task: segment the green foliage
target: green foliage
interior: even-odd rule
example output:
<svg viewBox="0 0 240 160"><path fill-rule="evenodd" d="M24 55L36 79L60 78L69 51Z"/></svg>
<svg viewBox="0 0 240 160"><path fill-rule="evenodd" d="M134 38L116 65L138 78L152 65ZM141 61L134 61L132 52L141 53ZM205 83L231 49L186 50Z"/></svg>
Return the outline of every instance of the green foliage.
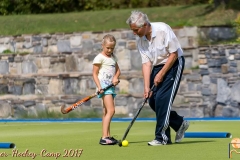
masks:
<svg viewBox="0 0 240 160"><path fill-rule="evenodd" d="M208 3L212 5L216 8L222 7L226 9L231 9L240 10L240 0L209 0Z"/></svg>
<svg viewBox="0 0 240 160"><path fill-rule="evenodd" d="M240 0L229 1L225 0L177 0L179 1L173 0L0 0L0 15L19 14L28 14L51 13L62 13L78 11L87 11L92 10L90 11L101 10L119 9L136 8L142 8L155 7L166 6L173 5L171 6L184 5L208 4L214 4L215 7L220 6L218 5L223 4L227 7L225 8L239 9L240 4Z"/></svg>
<svg viewBox="0 0 240 160"><path fill-rule="evenodd" d="M8 48L7 50L5 50L1 53L8 54L12 53L12 50L11 52Z"/></svg>
<svg viewBox="0 0 240 160"><path fill-rule="evenodd" d="M236 20L235 21L236 30L238 34L238 37L237 42L240 42L240 14L238 14L238 16Z"/></svg>
<svg viewBox="0 0 240 160"><path fill-rule="evenodd" d="M226 6L227 9L231 9L240 10L240 0L228 0Z"/></svg>
<svg viewBox="0 0 240 160"><path fill-rule="evenodd" d="M194 66L190 68L193 70L198 70L199 68L198 64L197 66Z"/></svg>
<svg viewBox="0 0 240 160"><path fill-rule="evenodd" d="M124 90L120 90L119 93L120 94L128 94L128 92L123 89Z"/></svg>
<svg viewBox="0 0 240 160"><path fill-rule="evenodd" d="M10 11L12 10L10 6L12 6L9 4L11 4L9 0L1 0L0 3L0 14L3 15L7 15L12 12Z"/></svg>
<svg viewBox="0 0 240 160"><path fill-rule="evenodd" d="M111 1L107 0L100 0L102 1L96 0L85 0L84 10L100 10L109 9L113 8L113 3L112 5Z"/></svg>
<svg viewBox="0 0 240 160"><path fill-rule="evenodd" d="M139 8L157 7L161 6L178 5L188 5L203 4L207 4L209 0L177 0L179 1L173 0L1 0L0 3L0 14L2 15L17 14L28 14L51 13L59 13L86 11L105 10L116 9Z"/></svg>
<svg viewBox="0 0 240 160"><path fill-rule="evenodd" d="M52 13L61 13L77 11L81 11L83 6L82 0L36 0L1 0L0 5L0 14L4 15L13 14L25 14Z"/></svg>
<svg viewBox="0 0 240 160"><path fill-rule="evenodd" d="M130 13L133 9L120 9L116 11L111 10L97 11L89 11L68 13L50 14L18 15L0 16L0 23L5 25L0 25L0 35L5 36L14 35L31 34L48 33L53 34L57 32L62 32L67 33L89 31L109 31L115 29L119 29L128 28L125 22ZM182 6L152 7L150 8L141 8L140 10L148 14L149 19L153 22L160 21L164 22L168 24L173 28L185 26L205 26L226 25L230 22L235 20L238 12L233 10L222 10L218 9L213 11L209 11L208 6L210 5L194 5L188 6L184 5Z"/></svg>
<svg viewBox="0 0 240 160"><path fill-rule="evenodd" d="M203 4L211 4L217 7L222 4L228 8L239 9L240 4L240 0L229 1L227 0L177 0L179 1L173 0L0 0L0 15L19 14L29 14L52 13L60 13L86 11L106 10L115 9L139 8L157 7L164 6L190 5Z"/></svg>
<svg viewBox="0 0 240 160"><path fill-rule="evenodd" d="M238 14L238 16L236 20L235 21L236 26L237 30L237 33L240 34L240 14Z"/></svg>

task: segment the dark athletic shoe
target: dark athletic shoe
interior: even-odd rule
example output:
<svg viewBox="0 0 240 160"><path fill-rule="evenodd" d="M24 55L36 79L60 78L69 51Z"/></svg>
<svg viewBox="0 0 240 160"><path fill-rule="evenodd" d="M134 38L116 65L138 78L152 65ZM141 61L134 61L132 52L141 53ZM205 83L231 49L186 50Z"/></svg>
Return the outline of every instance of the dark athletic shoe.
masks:
<svg viewBox="0 0 240 160"><path fill-rule="evenodd" d="M116 145L118 142L118 140L117 140L113 137L106 137L109 139L113 141L113 143L114 141Z"/></svg>
<svg viewBox="0 0 240 160"><path fill-rule="evenodd" d="M116 144L116 142L110 139L108 138L110 137L105 137L107 138L100 138L100 140L99 144L104 145L112 145Z"/></svg>

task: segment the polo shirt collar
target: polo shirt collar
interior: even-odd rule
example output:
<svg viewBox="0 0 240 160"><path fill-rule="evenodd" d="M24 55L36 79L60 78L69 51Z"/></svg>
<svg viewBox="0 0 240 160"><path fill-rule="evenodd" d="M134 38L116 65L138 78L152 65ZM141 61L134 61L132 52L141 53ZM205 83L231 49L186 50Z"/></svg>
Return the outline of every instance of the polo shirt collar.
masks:
<svg viewBox="0 0 240 160"><path fill-rule="evenodd" d="M152 30L152 36L151 34L152 38L154 38L156 37L156 28L154 24L152 23L150 23ZM144 36L144 40L147 40L146 36Z"/></svg>
<svg viewBox="0 0 240 160"><path fill-rule="evenodd" d="M154 24L152 23L150 23L152 28L152 38L156 37L156 28Z"/></svg>

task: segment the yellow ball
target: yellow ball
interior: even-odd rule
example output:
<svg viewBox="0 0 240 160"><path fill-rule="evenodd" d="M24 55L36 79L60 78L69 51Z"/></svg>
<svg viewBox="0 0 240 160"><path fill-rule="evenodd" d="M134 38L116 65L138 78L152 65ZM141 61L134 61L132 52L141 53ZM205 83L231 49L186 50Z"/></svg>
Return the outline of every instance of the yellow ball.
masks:
<svg viewBox="0 0 240 160"><path fill-rule="evenodd" d="M128 142L129 141L126 140L122 141L122 145L123 147L127 147L128 146Z"/></svg>

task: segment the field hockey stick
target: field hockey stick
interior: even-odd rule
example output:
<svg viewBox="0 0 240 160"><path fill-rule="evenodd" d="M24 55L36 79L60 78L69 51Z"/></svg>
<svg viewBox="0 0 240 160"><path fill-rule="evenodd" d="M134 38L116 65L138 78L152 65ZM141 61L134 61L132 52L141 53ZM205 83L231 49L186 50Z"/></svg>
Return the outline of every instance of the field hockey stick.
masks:
<svg viewBox="0 0 240 160"><path fill-rule="evenodd" d="M138 116L145 104L149 98L150 92L153 91L154 87L154 84L149 92L148 96L146 97L142 103L141 107L138 109L136 113L128 127L125 132L122 138L123 139L118 141L118 144L121 148L122 144L122 140L123 142L126 138L131 128Z"/></svg>
<svg viewBox="0 0 240 160"><path fill-rule="evenodd" d="M64 105L61 106L61 112L64 114L66 114L72 111L73 110L74 110L80 106L84 103L95 97L100 94L100 91L98 91L93 94L82 99L75 103L70 106L69 105L66 109ZM114 84L111 84L101 90L105 91L114 86ZM118 83L120 82L119 80Z"/></svg>

